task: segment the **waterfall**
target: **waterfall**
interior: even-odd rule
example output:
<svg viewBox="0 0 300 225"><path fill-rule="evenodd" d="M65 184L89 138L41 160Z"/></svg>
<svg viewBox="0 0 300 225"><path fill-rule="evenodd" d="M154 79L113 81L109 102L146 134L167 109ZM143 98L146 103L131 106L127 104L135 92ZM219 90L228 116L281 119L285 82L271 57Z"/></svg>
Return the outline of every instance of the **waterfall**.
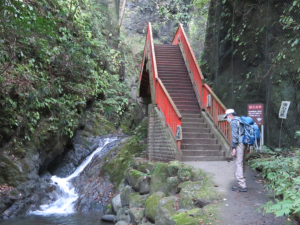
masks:
<svg viewBox="0 0 300 225"><path fill-rule="evenodd" d="M74 204L77 199L78 199L78 195L75 191L75 189L70 181L71 181L71 179L79 175L91 161L95 154L99 153L107 144L113 141L117 140L117 138L108 138L104 140L104 142L103 146L96 149L91 155L87 157L77 169L69 176L65 178L61 178L56 176L52 176L51 179L53 183L54 184L58 186L58 187L61 191L61 193L57 200L48 205L42 205L40 206L41 210L34 211L27 213L29 214L40 215L44 215L44 216L48 215L57 214L68 214L73 213L75 212L74 208Z"/></svg>

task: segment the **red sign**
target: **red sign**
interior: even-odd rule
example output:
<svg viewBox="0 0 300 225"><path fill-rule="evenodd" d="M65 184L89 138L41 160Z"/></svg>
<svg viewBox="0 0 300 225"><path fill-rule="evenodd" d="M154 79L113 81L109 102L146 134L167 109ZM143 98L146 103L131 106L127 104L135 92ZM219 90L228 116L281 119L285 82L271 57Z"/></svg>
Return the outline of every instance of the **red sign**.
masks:
<svg viewBox="0 0 300 225"><path fill-rule="evenodd" d="M263 122L264 122L263 118L264 106L263 104L248 104L248 117L251 117L257 125L264 125Z"/></svg>

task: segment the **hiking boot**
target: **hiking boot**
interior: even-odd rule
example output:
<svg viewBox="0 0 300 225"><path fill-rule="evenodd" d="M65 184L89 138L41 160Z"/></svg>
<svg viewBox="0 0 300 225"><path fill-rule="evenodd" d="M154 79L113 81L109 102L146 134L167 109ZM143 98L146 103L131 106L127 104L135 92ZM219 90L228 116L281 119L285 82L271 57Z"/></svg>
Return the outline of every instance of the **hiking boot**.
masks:
<svg viewBox="0 0 300 225"><path fill-rule="evenodd" d="M239 192L247 192L247 188L245 187L246 188L242 188L242 187L238 185L234 185L232 188L232 191Z"/></svg>

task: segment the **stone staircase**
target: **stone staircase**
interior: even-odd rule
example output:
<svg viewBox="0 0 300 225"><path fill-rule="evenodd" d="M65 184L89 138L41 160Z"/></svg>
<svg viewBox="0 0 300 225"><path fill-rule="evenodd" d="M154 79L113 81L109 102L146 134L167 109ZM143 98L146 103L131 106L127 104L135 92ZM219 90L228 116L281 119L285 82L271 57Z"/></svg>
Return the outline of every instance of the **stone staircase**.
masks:
<svg viewBox="0 0 300 225"><path fill-rule="evenodd" d="M183 160L185 161L206 160L204 161L213 160L226 160L225 152L215 135L206 119L203 117L185 64L179 45L166 45L154 45L157 65L158 75L162 81L173 101L182 115L182 129L183 139L181 145L181 150L183 154Z"/></svg>

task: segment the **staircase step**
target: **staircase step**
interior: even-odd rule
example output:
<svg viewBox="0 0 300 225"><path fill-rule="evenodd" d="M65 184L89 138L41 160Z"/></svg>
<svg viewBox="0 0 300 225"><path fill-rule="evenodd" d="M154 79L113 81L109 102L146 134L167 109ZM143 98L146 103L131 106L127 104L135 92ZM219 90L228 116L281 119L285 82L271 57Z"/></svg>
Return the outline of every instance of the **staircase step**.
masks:
<svg viewBox="0 0 300 225"><path fill-rule="evenodd" d="M182 150L183 155L184 157L187 156L224 156L224 152L223 151L219 151L205 150Z"/></svg>
<svg viewBox="0 0 300 225"><path fill-rule="evenodd" d="M206 123L192 122L182 122L181 125L182 127L187 128L208 128L208 125Z"/></svg>
<svg viewBox="0 0 300 225"><path fill-rule="evenodd" d="M217 144L217 139L211 138L183 138L181 142L181 144Z"/></svg>
<svg viewBox="0 0 300 225"><path fill-rule="evenodd" d="M219 156L183 156L183 161L230 161L234 158L231 157Z"/></svg>
<svg viewBox="0 0 300 225"><path fill-rule="evenodd" d="M197 133L201 134L206 133L210 133L210 129L208 128L184 128L183 126L182 130L183 134L184 132L193 133Z"/></svg>
<svg viewBox="0 0 300 225"><path fill-rule="evenodd" d="M221 150L221 145L215 144L181 144L181 149L184 150L188 149L189 150L208 150L217 151Z"/></svg>
<svg viewBox="0 0 300 225"><path fill-rule="evenodd" d="M214 135L210 133L206 133L194 132L183 132L183 141L186 138L198 138L200 139L205 138L209 139L207 138L214 138Z"/></svg>
<svg viewBox="0 0 300 225"><path fill-rule="evenodd" d="M192 114L199 114L199 110L197 109L198 110L190 109L179 109L180 113L183 114L187 113Z"/></svg>
<svg viewBox="0 0 300 225"><path fill-rule="evenodd" d="M193 122L198 123L204 123L204 119L202 118L188 118L183 116L181 120L182 122L183 123L187 123L185 122L191 123L195 123Z"/></svg>

